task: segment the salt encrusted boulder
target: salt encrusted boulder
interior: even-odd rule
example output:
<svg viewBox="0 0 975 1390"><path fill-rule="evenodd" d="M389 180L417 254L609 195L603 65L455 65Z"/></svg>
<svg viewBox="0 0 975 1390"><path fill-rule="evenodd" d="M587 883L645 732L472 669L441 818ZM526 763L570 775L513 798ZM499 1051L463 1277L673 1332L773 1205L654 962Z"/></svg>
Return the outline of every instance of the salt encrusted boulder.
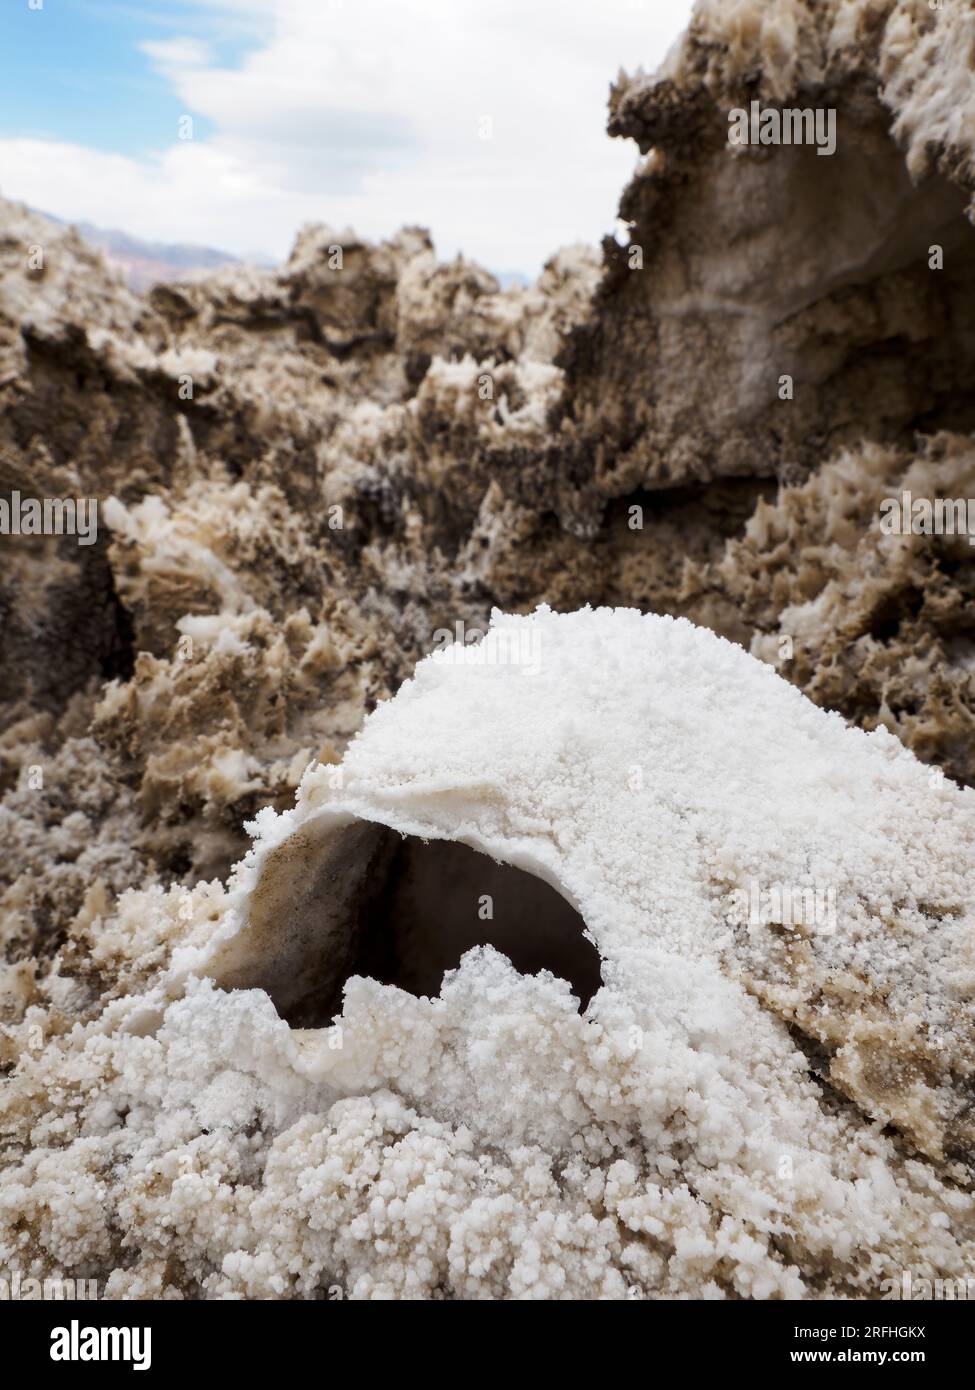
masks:
<svg viewBox="0 0 975 1390"><path fill-rule="evenodd" d="M799 1045L812 1051L819 1081L849 1096L866 1117L896 1126L913 1146L964 1177L975 1140L968 1097L973 1065L973 897L970 866L975 839L975 796L925 768L883 729L868 736L818 708L742 650L688 623L621 610L557 615L542 609L531 618L497 617L483 646L434 654L368 722L339 769L320 766L306 773L294 812L259 814L255 846L238 875L235 906L203 954L177 960L178 968L204 971L226 987L264 987L287 1015L329 1023L366 933L399 930L380 898L398 836L460 843L544 879L577 909L601 959L602 985L586 1016L642 1033L644 1054L690 1076L729 1126L712 1130L708 1143L737 1153L745 1135L726 1094L729 1083L776 1134L775 1103L748 1089L756 1055L776 1054L793 1071ZM471 858L470 921L486 943L517 924L477 921L477 902L488 889L490 859ZM443 873L423 905L445 933L451 920ZM416 932L399 946L402 956L426 949ZM527 914L516 928L531 934L540 919ZM558 975L561 943L553 938L551 968ZM483 967L468 958L460 977Z"/></svg>
<svg viewBox="0 0 975 1390"><path fill-rule="evenodd" d="M294 810L259 812L253 849L228 884L138 891L88 907L90 961L117 985L85 1016L84 977L0 979L14 1019L0 1033L13 1075L0 1111L8 1158L0 1194L0 1259L34 1275L65 1267L102 1280L107 1296L288 1297L552 1298L881 1296L908 1269L923 1277L959 1277L975 1259L971 1150L973 797L922 765L884 729L867 735L824 712L744 651L685 621L603 609L560 616L543 609L530 618L497 617L482 645L434 655L371 717L340 765L309 767Z"/></svg>

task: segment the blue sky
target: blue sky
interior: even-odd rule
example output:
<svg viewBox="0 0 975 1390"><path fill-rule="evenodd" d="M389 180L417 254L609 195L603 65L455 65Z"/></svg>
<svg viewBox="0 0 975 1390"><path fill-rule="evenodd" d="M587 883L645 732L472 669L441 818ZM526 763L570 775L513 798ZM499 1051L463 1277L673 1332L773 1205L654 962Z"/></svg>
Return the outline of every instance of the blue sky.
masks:
<svg viewBox="0 0 975 1390"><path fill-rule="evenodd" d="M687 19L689 0L541 0L294 0L45 0L38 11L25 0L4 0L0 9L0 192L63 217L117 227L152 240L199 241L241 254L285 255L301 222L322 221L372 237L390 235L404 222L428 225L443 256L462 250L496 269L534 271L558 245L612 231L619 191L634 161L634 149L604 136L607 89L619 67L654 69ZM179 120L192 115L192 141L178 140Z"/></svg>
<svg viewBox="0 0 975 1390"><path fill-rule="evenodd" d="M94 148L141 157L170 143L182 108L174 91L139 46L144 40L187 35L207 40L223 64L236 65L259 38L254 25L231 25L215 13L183 0L171 0L165 4L114 3L110 0L45 0L42 10L31 10L26 0L6 0L0 11L0 51L3 55L3 80L0 86L0 128L5 136L45 139L69 139ZM199 116L199 136L213 133L212 123Z"/></svg>

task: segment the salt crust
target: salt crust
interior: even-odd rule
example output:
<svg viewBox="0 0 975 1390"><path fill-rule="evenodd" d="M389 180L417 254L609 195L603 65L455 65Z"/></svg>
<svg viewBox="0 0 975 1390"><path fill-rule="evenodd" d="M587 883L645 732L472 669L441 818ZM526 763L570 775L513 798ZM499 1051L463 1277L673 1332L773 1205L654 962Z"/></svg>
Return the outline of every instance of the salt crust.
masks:
<svg viewBox="0 0 975 1390"><path fill-rule="evenodd" d="M495 617L496 631L530 628L541 667L459 666L434 656L371 718L346 755L342 790L322 766L306 772L294 811L257 816L254 848L225 890L129 892L96 935L121 976L159 962L144 985L31 1054L26 1033L56 1010L31 1006L18 1030L27 1053L3 1125L25 1149L0 1193L0 1260L27 1272L85 1269L103 1275L113 1296L314 1296L338 1285L346 1297L548 1297L868 1295L902 1266L957 1276L972 1262L972 1199L948 1180L942 1145L964 1129L951 1079L971 1072L971 896L965 880L975 826L972 793L933 775L886 732L852 731L736 647L686 622L616 610L557 615L543 609L531 618ZM356 816L429 837L455 838L551 875L578 904L602 955L605 985L580 1018L564 981L522 977L490 947L471 952L435 999L420 999L365 979L350 980L337 1030L291 1031L261 990L223 992L204 975L229 940L245 945L250 898L271 850L317 821ZM733 927L725 913L731 888L750 877L833 882L840 902L836 934L802 941L793 961L780 933ZM814 1016L847 1047L840 1094L816 1085L797 1041L814 1036Z"/></svg>

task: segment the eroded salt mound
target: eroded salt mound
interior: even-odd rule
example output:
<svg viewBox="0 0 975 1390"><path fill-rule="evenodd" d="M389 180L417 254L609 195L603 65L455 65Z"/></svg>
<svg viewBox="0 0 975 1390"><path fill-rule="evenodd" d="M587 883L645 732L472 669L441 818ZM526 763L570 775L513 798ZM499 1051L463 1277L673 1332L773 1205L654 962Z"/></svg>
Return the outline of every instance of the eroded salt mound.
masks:
<svg viewBox="0 0 975 1390"><path fill-rule="evenodd" d="M96 961L119 979L119 997L73 1033L29 1050L42 1010L25 1012L19 1080L4 1123L25 1152L0 1197L0 1259L41 1274L57 1268L106 1277L109 1293L292 1296L404 1297L874 1296L903 1270L955 1278L971 1267L975 1212L964 1184L971 1172L973 905L969 865L975 830L974 796L922 765L883 729L868 735L823 712L746 652L687 622L616 609L560 615L542 609L531 617L497 617L482 647L432 656L367 722L340 766L308 769L294 811L258 815L254 847L229 884L125 894L115 918L98 923ZM407 972L449 919L453 931L466 891L471 948L432 998L355 973L363 938L397 932L395 969ZM543 881L568 909L503 920L519 899L496 894L497 860ZM462 842L470 857L441 876L413 865L400 886L388 887L401 848ZM598 980L583 1012L569 982L581 932L598 950ZM542 973L520 970L494 946L537 931L545 937ZM788 889L812 912L782 911ZM409 931L396 915L409 900Z"/></svg>

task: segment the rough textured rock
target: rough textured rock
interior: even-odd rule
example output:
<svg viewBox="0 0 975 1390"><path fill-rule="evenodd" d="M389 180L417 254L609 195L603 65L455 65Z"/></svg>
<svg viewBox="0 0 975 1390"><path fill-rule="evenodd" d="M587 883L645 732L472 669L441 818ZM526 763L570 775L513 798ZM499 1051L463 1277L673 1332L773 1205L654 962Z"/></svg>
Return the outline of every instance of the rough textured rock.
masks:
<svg viewBox="0 0 975 1390"><path fill-rule="evenodd" d="M970 428L975 342L963 306L975 290L975 238L965 216L973 190L971 81L968 66L974 16L965 5L934 11L925 4L792 0L771 7L742 1L702 5L661 79L622 79L612 93L610 130L636 140L645 159L621 200L621 216L631 224L629 247L606 244L606 269L591 320L572 337L562 427L570 448L565 470L565 512L587 514L605 497L727 475L791 476L864 436L902 442L918 429ZM823 159L815 146L729 145L728 112L756 100L764 106L837 109L836 154ZM944 269L930 269L929 248L943 246ZM782 375L793 378L793 399L778 398ZM945 87L960 101L948 119Z"/></svg>

